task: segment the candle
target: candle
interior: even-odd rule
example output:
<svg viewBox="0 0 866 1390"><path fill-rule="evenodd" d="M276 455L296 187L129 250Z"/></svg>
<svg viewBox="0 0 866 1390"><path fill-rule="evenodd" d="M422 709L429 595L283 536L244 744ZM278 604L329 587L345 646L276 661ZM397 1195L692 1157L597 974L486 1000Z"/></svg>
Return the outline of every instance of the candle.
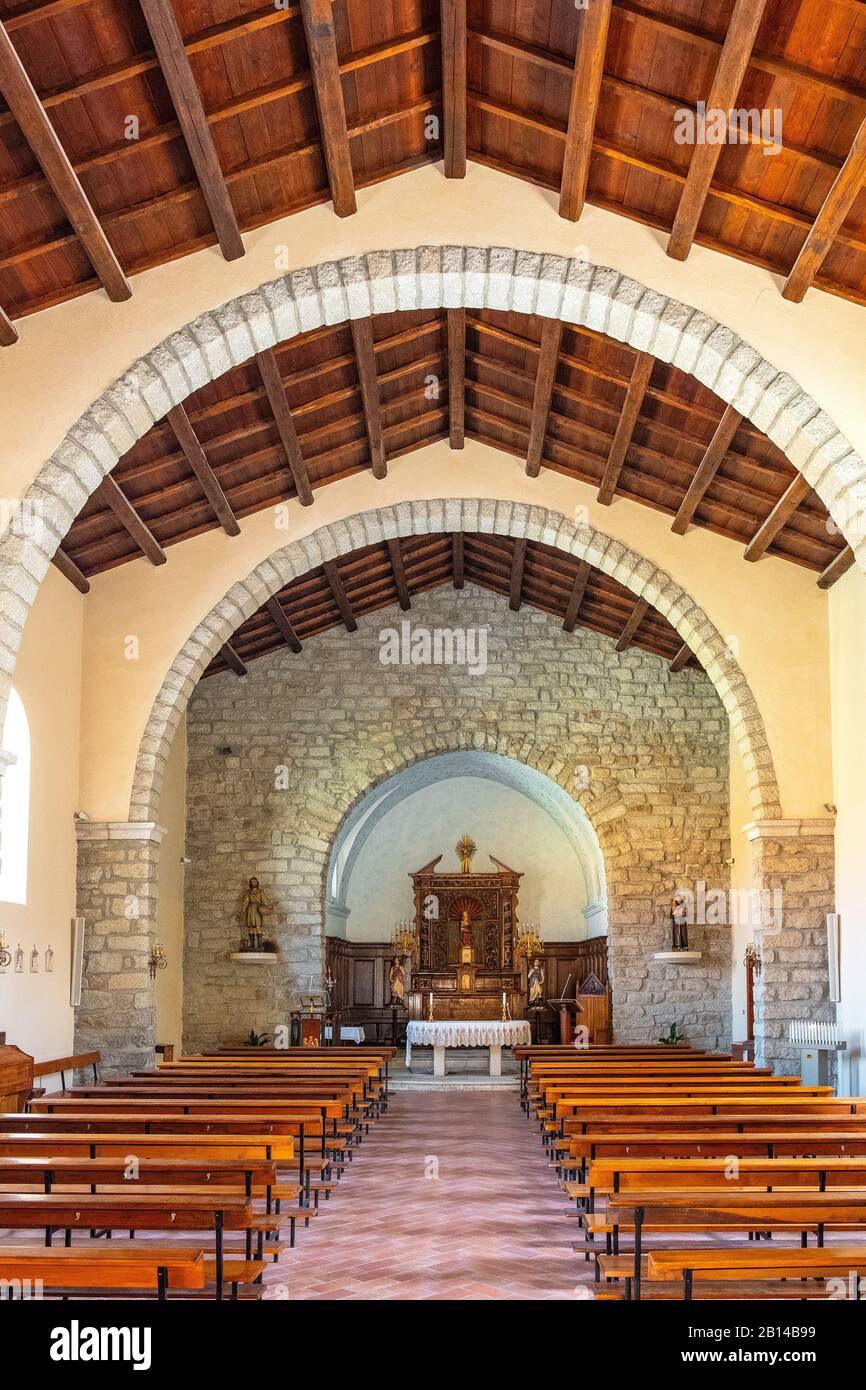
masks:
<svg viewBox="0 0 866 1390"><path fill-rule="evenodd" d="M431 1006L433 997L432 990L429 994L428 998L428 1002Z"/></svg>
<svg viewBox="0 0 866 1390"><path fill-rule="evenodd" d="M506 1001L506 995L504 991L502 995L502 1000L503 1006L505 1005Z"/></svg>

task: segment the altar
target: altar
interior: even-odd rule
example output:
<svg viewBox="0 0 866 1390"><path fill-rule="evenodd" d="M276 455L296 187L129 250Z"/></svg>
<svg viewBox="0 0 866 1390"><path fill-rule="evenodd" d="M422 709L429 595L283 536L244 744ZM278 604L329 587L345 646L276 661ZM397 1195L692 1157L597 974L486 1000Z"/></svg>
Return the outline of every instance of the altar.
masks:
<svg viewBox="0 0 866 1390"><path fill-rule="evenodd" d="M406 1067L410 1070L412 1044L433 1046L435 1076L446 1075L445 1048L464 1047L468 1048L487 1047L489 1051L489 1076L501 1076L501 1046L527 1045L531 1043L530 1024L524 1020L499 1021L451 1019L430 1022L417 1020L408 1022L406 1037Z"/></svg>

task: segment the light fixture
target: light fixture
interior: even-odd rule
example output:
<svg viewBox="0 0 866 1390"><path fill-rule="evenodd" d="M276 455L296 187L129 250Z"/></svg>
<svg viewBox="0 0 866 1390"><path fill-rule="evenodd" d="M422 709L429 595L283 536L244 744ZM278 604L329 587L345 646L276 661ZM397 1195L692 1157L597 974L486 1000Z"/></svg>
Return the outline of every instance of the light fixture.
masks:
<svg viewBox="0 0 866 1390"><path fill-rule="evenodd" d="M12 955L7 946L4 936L0 932L0 973L4 973L9 965L12 961Z"/></svg>
<svg viewBox="0 0 866 1390"><path fill-rule="evenodd" d="M529 922L518 928L518 935L514 950L518 959L528 960L534 956L543 954L545 947L540 935L540 924Z"/></svg>
<svg viewBox="0 0 866 1390"><path fill-rule="evenodd" d="M151 981L155 982L157 971L167 968L167 956L165 951L158 941L153 947L149 960L149 966Z"/></svg>
<svg viewBox="0 0 866 1390"><path fill-rule="evenodd" d="M746 949L743 962L747 969L751 970L756 975L760 975L762 968L762 957L759 948L753 943L749 943Z"/></svg>
<svg viewBox="0 0 866 1390"><path fill-rule="evenodd" d="M391 949L394 954L401 955L412 955L417 949L418 943L414 923L402 920L395 926L391 940Z"/></svg>

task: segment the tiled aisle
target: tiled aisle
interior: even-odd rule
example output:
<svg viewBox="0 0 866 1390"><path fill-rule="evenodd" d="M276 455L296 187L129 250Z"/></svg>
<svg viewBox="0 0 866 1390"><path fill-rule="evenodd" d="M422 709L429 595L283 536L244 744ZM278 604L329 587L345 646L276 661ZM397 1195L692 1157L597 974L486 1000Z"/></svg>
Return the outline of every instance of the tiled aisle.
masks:
<svg viewBox="0 0 866 1390"><path fill-rule="evenodd" d="M570 1249L578 1227L566 1214L568 1203L546 1163L537 1132L522 1113L516 1089L506 1091L392 1092L389 1110L362 1145L331 1200L308 1231L299 1231L298 1247L269 1268L265 1283L285 1285L264 1295L295 1299L573 1299L576 1281L586 1282L591 1267Z"/></svg>

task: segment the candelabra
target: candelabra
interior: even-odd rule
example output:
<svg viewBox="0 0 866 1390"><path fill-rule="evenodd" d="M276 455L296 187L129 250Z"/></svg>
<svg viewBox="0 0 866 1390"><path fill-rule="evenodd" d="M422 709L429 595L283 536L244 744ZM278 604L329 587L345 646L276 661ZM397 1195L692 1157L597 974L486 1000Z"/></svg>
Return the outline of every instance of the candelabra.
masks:
<svg viewBox="0 0 866 1390"><path fill-rule="evenodd" d="M539 924L528 922L518 929L518 935L514 950L515 955L520 959L528 960L537 955L542 955L544 951L544 944L541 938Z"/></svg>
<svg viewBox="0 0 866 1390"><path fill-rule="evenodd" d="M391 948L393 953L397 955L412 955L417 949L417 939L414 924L408 921L402 920L395 926L391 940Z"/></svg>
<svg viewBox="0 0 866 1390"><path fill-rule="evenodd" d="M155 982L157 971L167 968L167 955L164 948L158 943L155 943L149 958L150 981Z"/></svg>

